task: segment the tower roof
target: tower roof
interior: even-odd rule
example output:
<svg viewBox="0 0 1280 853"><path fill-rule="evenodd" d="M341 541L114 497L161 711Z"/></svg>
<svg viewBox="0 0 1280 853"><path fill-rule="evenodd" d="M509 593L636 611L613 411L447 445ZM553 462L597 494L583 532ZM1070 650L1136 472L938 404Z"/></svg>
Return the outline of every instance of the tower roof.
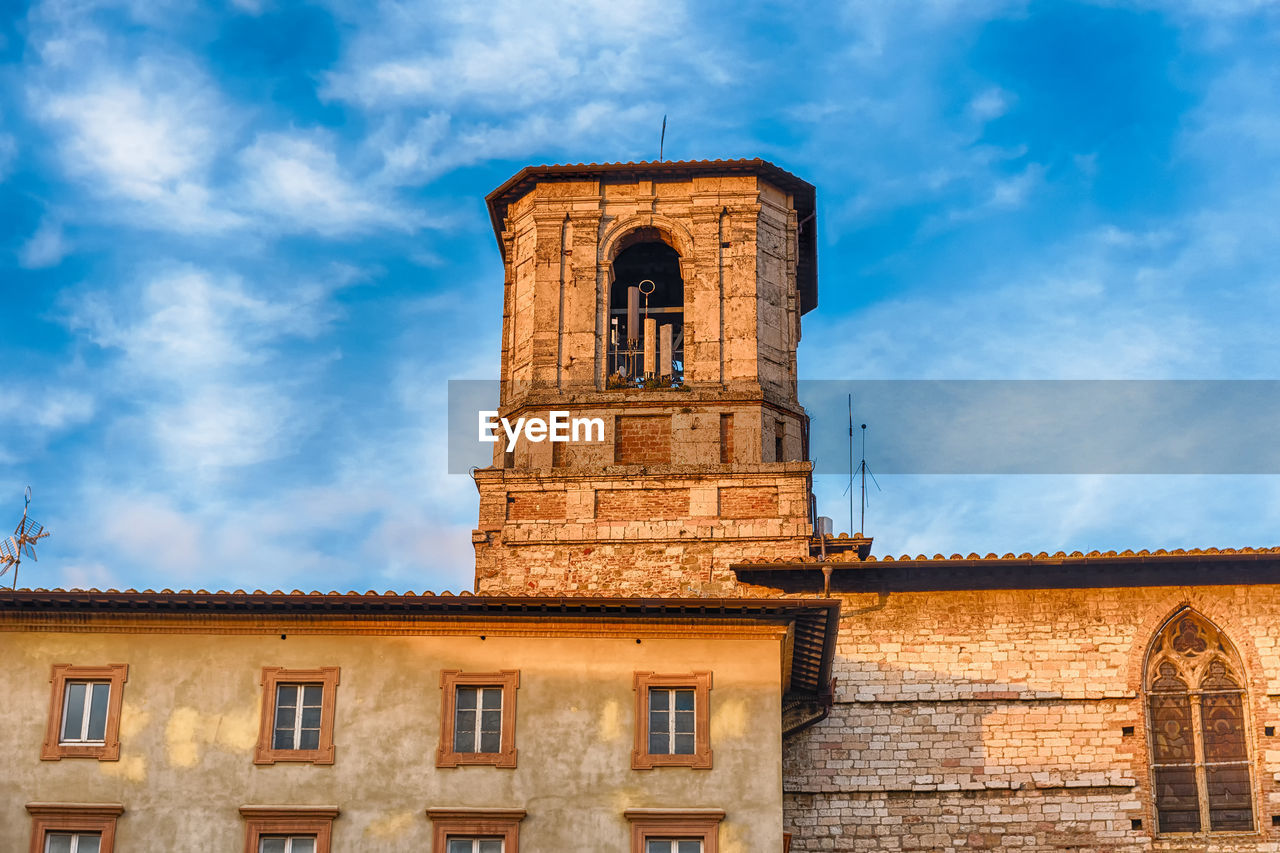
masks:
<svg viewBox="0 0 1280 853"><path fill-rule="evenodd" d="M495 234L506 262L502 233L508 207L538 183L575 180L630 181L641 179L680 179L698 176L753 175L763 178L792 196L800 223L797 271L797 282L802 314L817 306L817 286L815 188L806 181L763 159L745 159L680 161L654 161L619 163L591 163L544 165L526 167L489 194L486 199Z"/></svg>

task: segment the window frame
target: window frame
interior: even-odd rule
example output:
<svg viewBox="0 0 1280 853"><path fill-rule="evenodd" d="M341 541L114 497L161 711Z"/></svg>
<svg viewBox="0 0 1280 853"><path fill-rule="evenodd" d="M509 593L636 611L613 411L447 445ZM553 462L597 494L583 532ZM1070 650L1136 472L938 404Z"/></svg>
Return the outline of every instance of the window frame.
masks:
<svg viewBox="0 0 1280 853"><path fill-rule="evenodd" d="M238 810L246 825L244 853L258 853L262 836L283 835L310 835L316 837L315 853L330 853L332 829L332 822L341 812L337 806L242 805Z"/></svg>
<svg viewBox="0 0 1280 853"><path fill-rule="evenodd" d="M469 673L454 669L440 671L441 697L441 737L435 765L440 768L453 768L459 766L492 766L502 768L516 768L518 753L516 745L516 699L520 681L520 670L504 670L486 673ZM459 752L454 749L457 691L458 687L499 688L502 694L500 751L491 753L471 752Z"/></svg>
<svg viewBox="0 0 1280 853"><path fill-rule="evenodd" d="M483 836L500 838L503 842L503 853L518 853L519 825L528 812L523 809L453 808L427 808L426 813L432 822L432 853L447 853L449 837L470 837Z"/></svg>
<svg viewBox="0 0 1280 853"><path fill-rule="evenodd" d="M122 804L99 804L32 802L25 805L33 820L30 853L44 853L47 835L51 832L84 833L98 833L100 837L99 853L113 853L115 836L116 820L125 810Z"/></svg>
<svg viewBox="0 0 1280 853"><path fill-rule="evenodd" d="M336 706L336 690L340 680L340 667L333 666L310 669L288 669L280 667L268 666L262 668L260 683L263 687L259 738L255 749L254 764L268 765L280 762L292 762L330 765L334 763L335 749L333 740ZM280 684L322 685L321 721L318 748L312 750L294 749L276 749L272 747L278 688Z"/></svg>
<svg viewBox="0 0 1280 853"><path fill-rule="evenodd" d="M1144 661L1141 701L1146 739L1147 763L1151 793L1148 800L1156 839L1257 838L1260 834L1259 781L1254 761L1255 750L1250 689L1243 661L1233 643L1215 623L1191 608L1183 608L1163 622L1152 637ZM1244 765L1249 775L1249 806L1253 825L1247 829L1212 829L1212 805L1208 793L1208 773L1211 765ZM1245 758L1227 762L1209 761L1206 754L1203 706L1205 694L1234 693L1240 697L1241 733ZM1195 830L1168 830L1161 825L1160 802L1156 789L1157 770L1170 766L1191 767L1196 788L1199 828ZM1186 698L1192 761L1172 764L1157 762L1153 700L1157 696L1181 696ZM1203 647L1187 652L1172 643L1173 634L1188 618L1203 635ZM1239 685L1238 689L1206 688L1204 681L1206 674L1215 662L1220 662ZM1158 673L1164 665L1171 665L1186 690L1163 690L1154 687Z"/></svg>
<svg viewBox="0 0 1280 853"><path fill-rule="evenodd" d="M45 738L40 755L41 760L54 761L66 758L92 758L102 761L117 761L120 753L119 728L123 698L123 687L128 678L128 664L112 664L101 666L80 666L68 664L53 664L51 674L52 689ZM62 743L61 735L68 682L108 683L110 688L103 743Z"/></svg>
<svg viewBox="0 0 1280 853"><path fill-rule="evenodd" d="M723 809L666 809L636 808L624 810L624 815L631 826L631 853L645 853L646 842L651 839L698 840L702 842L702 853L718 853L718 829L726 814Z"/></svg>
<svg viewBox="0 0 1280 853"><path fill-rule="evenodd" d="M711 671L696 671L685 674L659 674L648 671L636 671L633 677L633 688L635 692L635 738L632 756L632 769L645 770L661 767L688 767L696 769L710 769L713 765L713 754L709 738L710 708L709 697L713 680ZM690 754L653 754L648 751L649 739L649 693L651 688L662 689L693 689L695 696L694 720L694 752Z"/></svg>

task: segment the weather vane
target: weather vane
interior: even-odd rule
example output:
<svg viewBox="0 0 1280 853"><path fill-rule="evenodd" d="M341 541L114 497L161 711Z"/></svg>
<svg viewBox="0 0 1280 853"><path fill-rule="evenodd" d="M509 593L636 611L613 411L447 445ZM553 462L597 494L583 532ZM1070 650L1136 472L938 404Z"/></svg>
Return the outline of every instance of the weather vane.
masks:
<svg viewBox="0 0 1280 853"><path fill-rule="evenodd" d="M12 588L16 589L18 571L18 567L23 557L28 556L33 561L37 560L34 546L36 542L50 535L41 525L28 517L28 510L32 495L30 485L25 489L23 517L12 535L0 540L0 578L12 567L13 571Z"/></svg>

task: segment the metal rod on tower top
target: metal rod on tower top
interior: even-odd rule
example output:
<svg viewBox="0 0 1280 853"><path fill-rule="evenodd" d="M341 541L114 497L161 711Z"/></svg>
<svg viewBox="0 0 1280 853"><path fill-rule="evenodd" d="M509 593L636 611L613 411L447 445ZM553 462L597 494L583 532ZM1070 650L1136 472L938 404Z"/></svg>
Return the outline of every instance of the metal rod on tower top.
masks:
<svg viewBox="0 0 1280 853"><path fill-rule="evenodd" d="M664 113L660 141L660 150L659 161L663 160L665 137L665 130L667 117Z"/></svg>

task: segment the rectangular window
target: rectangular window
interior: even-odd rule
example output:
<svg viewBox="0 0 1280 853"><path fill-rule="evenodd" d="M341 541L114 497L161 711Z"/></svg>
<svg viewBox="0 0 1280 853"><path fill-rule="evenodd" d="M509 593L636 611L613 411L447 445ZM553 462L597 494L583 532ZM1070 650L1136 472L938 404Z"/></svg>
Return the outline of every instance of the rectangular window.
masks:
<svg viewBox="0 0 1280 853"><path fill-rule="evenodd" d="M272 749L311 750L318 749L321 727L323 686L319 684L277 684L276 714Z"/></svg>
<svg viewBox="0 0 1280 853"><path fill-rule="evenodd" d="M124 810L120 804L34 802L25 805L33 820L31 844L26 849L32 853L113 853L116 819Z"/></svg>
<svg viewBox="0 0 1280 853"><path fill-rule="evenodd" d="M462 838L450 837L448 841L447 853L503 853L503 840L499 838L484 839L478 838Z"/></svg>
<svg viewBox="0 0 1280 853"><path fill-rule="evenodd" d="M709 700L712 678L710 672L703 671L677 675L656 674L651 672L638 672L633 676L636 701L635 742L632 758L632 769L650 769L660 766L683 766L708 770L712 765L712 752L709 741Z"/></svg>
<svg viewBox="0 0 1280 853"><path fill-rule="evenodd" d="M332 822L339 814L339 808L332 806L271 806L245 805L240 807L240 814L245 819L246 831L244 853L330 853Z"/></svg>
<svg viewBox="0 0 1280 853"><path fill-rule="evenodd" d="M517 751L515 745L516 695L519 684L519 672L514 669L488 673L464 673L458 670L442 670L441 675L442 700L441 713L441 739L437 754L437 767L456 767L460 765L486 765L511 768L516 766Z"/></svg>
<svg viewBox="0 0 1280 853"><path fill-rule="evenodd" d="M65 699L63 711L63 721L60 744L90 744L99 745L104 744L109 704L110 682L95 682L67 681L65 687Z"/></svg>
<svg viewBox="0 0 1280 853"><path fill-rule="evenodd" d="M645 853L702 853L702 841L698 839L646 839Z"/></svg>
<svg viewBox="0 0 1280 853"><path fill-rule="evenodd" d="M521 809L462 808L429 808L427 813L433 823L431 849L432 853L519 853L519 824L527 813Z"/></svg>
<svg viewBox="0 0 1280 853"><path fill-rule="evenodd" d="M666 810L646 808L626 809L623 814L631 824L631 853L715 853L718 849L718 828L726 813L720 809L688 809Z"/></svg>
<svg viewBox="0 0 1280 853"><path fill-rule="evenodd" d="M44 849L45 853L99 853L101 846L101 833L47 833Z"/></svg>
<svg viewBox="0 0 1280 853"><path fill-rule="evenodd" d="M67 664L54 664L51 677L52 691L45 739L40 756L42 760L60 760L66 758L94 758L100 760L119 760L119 724L122 708L124 684L127 680L128 667L125 663L102 666L75 666Z"/></svg>
<svg viewBox="0 0 1280 853"><path fill-rule="evenodd" d="M316 840L314 836L268 836L259 838L259 853L316 853Z"/></svg>
<svg viewBox="0 0 1280 853"><path fill-rule="evenodd" d="M456 688L455 709L454 751L460 753L497 753L501 751L502 717L502 687L466 687L460 686Z"/></svg>
<svg viewBox="0 0 1280 853"><path fill-rule="evenodd" d="M649 753L655 755L693 755L695 751L695 690L680 688L675 689L649 688Z"/></svg>
<svg viewBox="0 0 1280 853"><path fill-rule="evenodd" d="M340 674L338 666L304 670L264 667L262 673L263 696L259 738L254 759L255 764L270 764L278 762L305 762L319 764L333 764L335 751L333 739L336 707L336 692Z"/></svg>

